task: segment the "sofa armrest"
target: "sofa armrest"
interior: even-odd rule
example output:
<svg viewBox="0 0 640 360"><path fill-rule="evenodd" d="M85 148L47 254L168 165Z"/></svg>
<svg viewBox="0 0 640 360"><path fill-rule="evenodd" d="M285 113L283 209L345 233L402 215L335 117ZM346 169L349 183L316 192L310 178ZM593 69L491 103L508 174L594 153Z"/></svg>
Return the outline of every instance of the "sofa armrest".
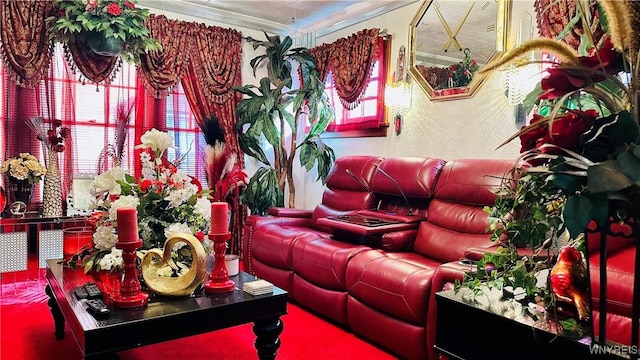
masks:
<svg viewBox="0 0 640 360"><path fill-rule="evenodd" d="M502 245L497 243L491 246L487 247L471 247L466 249L464 255L465 259L468 259L474 261L478 261L482 258L485 253L490 252L496 252L498 247ZM532 256L533 252L530 248L526 247L521 248L517 248L517 252L519 256Z"/></svg>
<svg viewBox="0 0 640 360"><path fill-rule="evenodd" d="M411 249L412 245L416 238L418 230L404 230L400 231L395 231L382 234L380 248L386 251L390 252L407 251Z"/></svg>
<svg viewBox="0 0 640 360"><path fill-rule="evenodd" d="M285 208L286 207L273 207L268 210L268 214L274 216L294 218L311 218L312 214L313 214L313 210L309 209Z"/></svg>

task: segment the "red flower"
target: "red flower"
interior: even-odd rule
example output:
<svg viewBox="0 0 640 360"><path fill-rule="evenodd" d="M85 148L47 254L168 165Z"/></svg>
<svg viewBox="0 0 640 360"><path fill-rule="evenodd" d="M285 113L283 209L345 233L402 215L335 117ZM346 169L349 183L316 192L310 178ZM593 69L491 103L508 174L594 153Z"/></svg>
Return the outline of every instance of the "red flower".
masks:
<svg viewBox="0 0 640 360"><path fill-rule="evenodd" d="M539 99L555 99L593 83L605 80L604 74L596 73L603 71L610 74L615 74L622 71L622 58L621 54L614 50L609 39L607 39L601 48L596 50L592 49L589 56L579 57L580 69L560 66L556 68L552 68L548 70L548 76L541 80L541 88L548 91L539 96Z"/></svg>
<svg viewBox="0 0 640 360"><path fill-rule="evenodd" d="M135 10L135 4L131 2L127 1L125 1L124 3L124 7L125 6L133 10L134 8Z"/></svg>
<svg viewBox="0 0 640 360"><path fill-rule="evenodd" d="M70 136L71 135L71 131L70 128L66 127L62 127L60 130L60 135L62 138L66 138Z"/></svg>
<svg viewBox="0 0 640 360"><path fill-rule="evenodd" d="M567 149L575 150L579 143L580 136L592 126L599 114L594 110L588 110L584 112L572 112L560 117L554 118L550 131L547 126L535 126L543 117L535 113L529 127L536 127L531 130L520 135L521 145L521 153L541 146L544 144L552 144ZM541 152L552 153L557 149L551 148L545 148Z"/></svg>
<svg viewBox="0 0 640 360"><path fill-rule="evenodd" d="M196 238L201 242L203 241L205 236L203 232L204 231L198 231L195 235Z"/></svg>
<svg viewBox="0 0 640 360"><path fill-rule="evenodd" d="M106 10L108 14L114 16L118 16L120 15L122 11L119 5L115 3L111 3L107 6Z"/></svg>
<svg viewBox="0 0 640 360"><path fill-rule="evenodd" d="M145 179L140 182L140 190L143 192L147 192L149 188L153 185L153 181L149 179Z"/></svg>

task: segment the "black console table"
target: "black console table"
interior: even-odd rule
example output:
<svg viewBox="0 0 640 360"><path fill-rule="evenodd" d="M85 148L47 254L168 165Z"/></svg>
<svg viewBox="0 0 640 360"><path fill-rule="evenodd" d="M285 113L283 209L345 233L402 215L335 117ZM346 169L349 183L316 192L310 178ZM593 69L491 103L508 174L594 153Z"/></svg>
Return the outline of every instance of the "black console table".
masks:
<svg viewBox="0 0 640 360"><path fill-rule="evenodd" d="M592 353L590 345L592 338L573 339L557 335L548 329L543 328L544 322L531 322L520 321L492 313L463 300L460 294L456 294L454 290L446 290L436 294L437 312L436 351L453 359L531 360L602 359L622 359L626 357L612 354L598 355Z"/></svg>
<svg viewBox="0 0 640 360"><path fill-rule="evenodd" d="M87 226L85 218L80 216L76 217L65 216L52 218L43 217L34 212L27 212L24 217L0 217L0 273L6 272L27 270L27 260L29 254L38 254L40 267L44 267L45 259L62 257L62 229L72 227Z"/></svg>

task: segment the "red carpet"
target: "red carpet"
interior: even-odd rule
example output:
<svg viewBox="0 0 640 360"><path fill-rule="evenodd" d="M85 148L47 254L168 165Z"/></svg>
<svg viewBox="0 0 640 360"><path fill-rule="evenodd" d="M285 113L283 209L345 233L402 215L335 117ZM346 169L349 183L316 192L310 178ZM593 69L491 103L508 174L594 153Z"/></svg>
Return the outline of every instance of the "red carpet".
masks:
<svg viewBox="0 0 640 360"><path fill-rule="evenodd" d="M13 283L3 283L0 301L0 360L73 360L82 358L71 333L67 330L64 340L55 340L53 320L46 302L46 296L42 296L44 284L42 279L29 281L25 284ZM288 314L283 317L284 327L277 359L287 360L312 359L393 359L396 358L347 331L308 312L291 302L288 306ZM148 359L160 360L179 359L258 359L253 345L254 337L250 323L228 329L134 349L118 353L121 360Z"/></svg>

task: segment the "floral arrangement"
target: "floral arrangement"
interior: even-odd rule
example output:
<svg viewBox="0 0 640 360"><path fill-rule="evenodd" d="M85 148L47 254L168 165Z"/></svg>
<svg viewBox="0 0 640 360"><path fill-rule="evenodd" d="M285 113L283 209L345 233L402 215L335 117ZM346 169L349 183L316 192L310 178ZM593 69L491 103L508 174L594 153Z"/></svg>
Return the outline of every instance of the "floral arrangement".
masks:
<svg viewBox="0 0 640 360"><path fill-rule="evenodd" d="M472 81L474 73L479 69L477 62L470 57L470 51L467 47L464 50L464 57L463 61L451 65L448 70L448 78L447 87L451 88L456 87L463 87L468 85Z"/></svg>
<svg viewBox="0 0 640 360"><path fill-rule="evenodd" d="M65 141L71 137L71 128L62 125L62 121L57 119L52 120L47 124L42 117L35 116L28 119L27 124L36 135L39 141L41 141L45 147L47 151L54 152L63 152L65 149Z"/></svg>
<svg viewBox="0 0 640 360"><path fill-rule="evenodd" d="M570 247L579 248L583 256L573 256L575 269L583 268L578 262L584 261L584 231L594 226L606 228L610 219L620 223L636 222L640 207L640 146L638 95L638 30L634 19L640 15L640 3L632 1L610 1L598 0L592 8L584 2L576 2L576 18L568 24L580 24L584 33L579 51L560 41L542 38L531 40L514 49L495 62L487 65L482 71L491 71L513 63L520 67L530 62L516 62L534 50L546 51L554 56L544 62L549 66L543 79L525 101L527 109L537 108L530 123L504 142L521 139L521 152L514 173L497 192L498 197L494 206L488 209L492 238L503 245L498 252L485 254L478 264L478 273L468 275L462 285L477 288L480 283L498 286L509 285L526 289L525 302L537 297L546 298L547 304L563 302L551 278L549 287L536 285L535 273L542 268L550 267L555 256L554 250ZM532 250L532 256L517 256L516 246L526 246ZM564 330L578 331L575 322L562 323ZM544 252L546 261L536 257Z"/></svg>
<svg viewBox="0 0 640 360"><path fill-rule="evenodd" d="M137 182L133 176L127 174L119 167L115 167L95 178L91 186L91 192L95 197L91 219L95 226L93 238L93 247L73 256L67 263L72 266L79 260L84 264L85 273L94 270L112 270L121 265L121 252L114 248L117 241L117 209L123 207L136 207L138 212L139 233L143 243L142 249L162 248L166 240L179 233L191 234L203 242L209 242L204 239L210 225L210 209L209 192L201 187L197 180L178 169L178 164L169 162L163 157L165 150L173 146L173 140L167 133L152 129L141 136L141 143L135 147L142 150L140 157L142 168L142 178ZM210 244L204 243L204 248L209 250Z"/></svg>
<svg viewBox="0 0 640 360"><path fill-rule="evenodd" d="M115 40L123 45L122 53L126 60L138 63L140 55L149 51L161 50L161 46L158 41L149 36L149 31L144 24L149 15L149 10L136 7L137 0L55 0L60 10L59 14L47 19L52 25L52 36L55 40L66 43L75 40L78 35L88 35L98 33L108 40Z"/></svg>
<svg viewBox="0 0 640 360"><path fill-rule="evenodd" d="M9 158L0 165L0 173L5 174L8 182L25 182L31 185L39 182L48 170L40 163L36 157L29 153L20 153L18 157Z"/></svg>

